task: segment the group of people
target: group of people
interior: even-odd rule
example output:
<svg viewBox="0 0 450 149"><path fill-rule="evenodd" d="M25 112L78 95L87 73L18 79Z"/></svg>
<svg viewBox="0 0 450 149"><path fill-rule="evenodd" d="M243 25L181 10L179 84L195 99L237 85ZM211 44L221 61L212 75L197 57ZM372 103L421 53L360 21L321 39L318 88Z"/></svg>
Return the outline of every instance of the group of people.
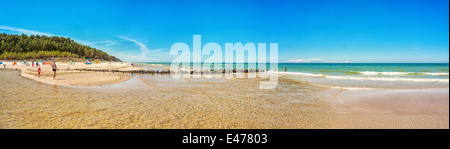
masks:
<svg viewBox="0 0 450 149"><path fill-rule="evenodd" d="M35 63L34 60L31 64L33 68L34 66L38 67L37 73L38 71L38 77L40 78L41 71L42 71L40 66L37 60ZM53 72L53 79L55 79L56 75L57 65L56 67L56 63L54 60L51 65ZM4 69L6 69L6 65L4 62L3 65ZM25 65L28 63L24 62Z"/></svg>
<svg viewBox="0 0 450 149"><path fill-rule="evenodd" d="M51 65L53 73L53 79L55 79L56 75L57 65L56 67L56 63L54 60ZM38 68L38 77L40 78L41 69L39 65Z"/></svg>
<svg viewBox="0 0 450 149"><path fill-rule="evenodd" d="M53 72L53 79L55 79L56 75L57 65L56 67L56 63L54 60L51 64L51 65ZM38 74L38 78L40 78L40 75L42 70L38 62L36 61L35 63L33 60L32 65L33 68L36 64L36 67L38 67L38 71L37 69Z"/></svg>
<svg viewBox="0 0 450 149"><path fill-rule="evenodd" d="M39 67L39 65L38 61L34 62L33 60L32 65L33 68L36 64L36 67Z"/></svg>

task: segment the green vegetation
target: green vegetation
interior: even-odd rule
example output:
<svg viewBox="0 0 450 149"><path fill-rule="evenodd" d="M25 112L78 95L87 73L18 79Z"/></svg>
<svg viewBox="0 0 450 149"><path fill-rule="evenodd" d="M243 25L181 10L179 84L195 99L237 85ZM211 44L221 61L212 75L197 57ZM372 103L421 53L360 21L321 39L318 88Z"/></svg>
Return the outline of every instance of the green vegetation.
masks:
<svg viewBox="0 0 450 149"><path fill-rule="evenodd" d="M41 59L45 59L58 57L71 58L94 59L98 59L108 61L120 61L117 57L111 56L104 52L88 46L82 45L76 42L69 38L59 37L54 36L52 37L45 36L33 35L28 36L24 34L20 35L11 35L4 33L0 33L0 59L9 60Z"/></svg>

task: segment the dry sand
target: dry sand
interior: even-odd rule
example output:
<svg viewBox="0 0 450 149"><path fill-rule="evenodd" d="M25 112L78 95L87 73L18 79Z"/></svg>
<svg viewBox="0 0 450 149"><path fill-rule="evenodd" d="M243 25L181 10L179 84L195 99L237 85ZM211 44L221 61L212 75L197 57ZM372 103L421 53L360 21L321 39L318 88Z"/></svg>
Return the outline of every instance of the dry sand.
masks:
<svg viewBox="0 0 450 149"><path fill-rule="evenodd" d="M132 77L127 73L98 72L74 71L72 69L98 69L121 70L141 70L144 68L133 67L128 63L115 62L113 63L106 63L87 65L78 62L74 65L70 65L66 63L56 63L58 68L55 79L53 79L53 72L50 65L41 65L41 75L39 79L38 74L38 67L27 66L22 64L13 65L9 62L7 62L7 69L17 69L21 71L21 76L38 81L44 83L53 85L76 86L90 86L112 84L122 82L127 80Z"/></svg>

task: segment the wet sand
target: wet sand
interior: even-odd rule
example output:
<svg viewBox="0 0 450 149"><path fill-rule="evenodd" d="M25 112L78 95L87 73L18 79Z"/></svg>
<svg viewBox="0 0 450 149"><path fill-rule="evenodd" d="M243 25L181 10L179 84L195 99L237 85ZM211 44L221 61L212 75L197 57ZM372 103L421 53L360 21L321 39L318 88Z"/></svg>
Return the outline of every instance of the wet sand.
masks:
<svg viewBox="0 0 450 149"><path fill-rule="evenodd" d="M336 98L337 106L341 108L341 111L350 112L373 113L387 113L410 114L432 114L449 113L449 91L447 90L377 90L373 90L371 91L344 91L339 94Z"/></svg>
<svg viewBox="0 0 450 149"><path fill-rule="evenodd" d="M235 128L266 129L274 129L285 128L289 129L330 128L449 128L448 99L448 90L436 93L427 91L419 92L388 92L378 91L372 92L337 90L315 86L305 81L292 79L288 77L280 77L278 85L275 89L267 90L259 90L259 79L174 79L167 75L136 75L124 82L114 84L98 86L72 86L50 85L21 77L17 71L6 71L0 70L0 77L1 93L0 100L0 128L100 128L104 129L119 128L148 128L153 129L180 128L197 129L213 128L228 129ZM433 97L430 104L426 99ZM394 100L400 97L400 101Z"/></svg>
<svg viewBox="0 0 450 149"><path fill-rule="evenodd" d="M336 109L339 113L336 118L336 125L332 127L334 128L368 129L381 128L393 129L398 128L413 129L417 128L426 129L449 129L449 89L442 89L436 90L432 89L430 90L367 90L363 91L345 90L330 90L324 91L329 97Z"/></svg>

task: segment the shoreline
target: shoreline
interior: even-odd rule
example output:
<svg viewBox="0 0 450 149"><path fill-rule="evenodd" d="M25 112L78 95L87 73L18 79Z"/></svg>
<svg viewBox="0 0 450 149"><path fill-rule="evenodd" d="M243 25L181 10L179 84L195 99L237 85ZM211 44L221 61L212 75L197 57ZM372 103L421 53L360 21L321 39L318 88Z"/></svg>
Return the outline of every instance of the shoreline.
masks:
<svg viewBox="0 0 450 149"><path fill-rule="evenodd" d="M61 64L57 64L58 68L56 79L53 80L50 66L46 65L40 65L43 72L40 79L38 77L36 67L22 65L24 64L11 65L9 61L3 63L9 63L6 69L19 71L21 76L25 78L52 85L73 86L98 86L114 84L124 82L132 78L133 72L136 74L143 74L148 75L159 74L155 71L146 69L146 68L138 66L132 67L130 63L126 62L116 62L112 64L101 64L85 65L81 62L76 62L75 65ZM388 88L354 87L336 86L311 83L311 85L332 90L359 91L381 91L385 90L394 91L412 91L435 90L442 90L449 89L448 87L428 88ZM291 77L291 75L281 73L280 77ZM160 74L167 74L162 72Z"/></svg>

